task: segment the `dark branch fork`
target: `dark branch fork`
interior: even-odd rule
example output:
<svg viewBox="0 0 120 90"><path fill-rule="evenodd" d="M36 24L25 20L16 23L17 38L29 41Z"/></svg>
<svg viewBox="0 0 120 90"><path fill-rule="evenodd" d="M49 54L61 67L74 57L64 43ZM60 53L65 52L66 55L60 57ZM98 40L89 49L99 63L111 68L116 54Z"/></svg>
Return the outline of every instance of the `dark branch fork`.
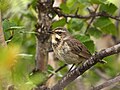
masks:
<svg viewBox="0 0 120 90"><path fill-rule="evenodd" d="M76 14L66 14L61 11L61 9L54 7L52 9L58 16L62 16L66 18L68 17L72 18L85 19L89 19L95 17L103 16L104 17L108 17L112 19L114 19L120 21L120 17L118 16L113 16L105 12L95 12L91 13L88 15L84 16Z"/></svg>

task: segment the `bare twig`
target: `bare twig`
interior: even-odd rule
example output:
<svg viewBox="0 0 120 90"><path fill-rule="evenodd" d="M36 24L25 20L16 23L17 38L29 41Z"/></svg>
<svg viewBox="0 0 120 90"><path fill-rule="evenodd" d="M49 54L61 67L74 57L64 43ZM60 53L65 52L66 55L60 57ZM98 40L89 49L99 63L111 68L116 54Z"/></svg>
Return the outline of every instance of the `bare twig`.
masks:
<svg viewBox="0 0 120 90"><path fill-rule="evenodd" d="M96 17L95 16L91 18L90 22L89 22L87 27L85 31L86 34L87 32L87 31L92 23ZM90 13L93 14L91 13L96 13L97 10L99 6L97 4L97 7L96 7L94 12Z"/></svg>
<svg viewBox="0 0 120 90"><path fill-rule="evenodd" d="M64 65L60 67L56 70L55 69L55 73L56 73L68 65L66 64L64 64ZM49 79L55 74L51 74L48 78Z"/></svg>
<svg viewBox="0 0 120 90"><path fill-rule="evenodd" d="M117 83L118 82L120 82L120 75L118 76L117 76L114 78L107 81L102 84L92 88L91 90L100 90L104 88Z"/></svg>
<svg viewBox="0 0 120 90"><path fill-rule="evenodd" d="M62 90L64 88L74 80L81 75L86 71L96 64L97 63L99 62L99 59L103 59L103 58L111 55L116 54L120 52L120 44L118 44L114 46L106 49L102 50L94 55L90 58L81 66L76 69L73 70L66 75L59 81L57 81L59 82L50 89L52 90Z"/></svg>
<svg viewBox="0 0 120 90"><path fill-rule="evenodd" d="M54 7L54 8L51 9L59 16L62 16L66 18L68 17L73 18L86 19L90 19L92 17L100 17L98 16L108 17L112 19L114 19L120 21L120 17L118 16L113 16L109 14L108 14L105 12L99 12L90 14L85 16L84 14L84 16L80 15L76 14L78 15L74 14L67 14L63 13L60 9Z"/></svg>
<svg viewBox="0 0 120 90"><path fill-rule="evenodd" d="M107 80L111 77L109 76L103 72L99 69L94 69L95 73L102 78L102 79Z"/></svg>
<svg viewBox="0 0 120 90"><path fill-rule="evenodd" d="M116 27L118 31L119 29L119 21L116 21ZM118 16L120 17L120 10L119 8Z"/></svg>

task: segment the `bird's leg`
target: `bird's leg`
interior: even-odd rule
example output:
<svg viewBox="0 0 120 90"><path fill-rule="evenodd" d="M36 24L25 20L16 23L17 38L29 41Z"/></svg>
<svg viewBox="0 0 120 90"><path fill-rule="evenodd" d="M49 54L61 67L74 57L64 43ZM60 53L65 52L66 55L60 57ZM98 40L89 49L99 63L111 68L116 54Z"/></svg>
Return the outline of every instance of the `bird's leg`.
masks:
<svg viewBox="0 0 120 90"><path fill-rule="evenodd" d="M74 66L76 64L73 64L70 68L68 72L70 72Z"/></svg>
<svg viewBox="0 0 120 90"><path fill-rule="evenodd" d="M56 70L55 69L55 73L56 73L68 65L66 64L64 64L64 65L60 67ZM52 77L54 74L51 74L48 78L48 79Z"/></svg>
<svg viewBox="0 0 120 90"><path fill-rule="evenodd" d="M74 69L77 69L78 67L82 62L79 62Z"/></svg>

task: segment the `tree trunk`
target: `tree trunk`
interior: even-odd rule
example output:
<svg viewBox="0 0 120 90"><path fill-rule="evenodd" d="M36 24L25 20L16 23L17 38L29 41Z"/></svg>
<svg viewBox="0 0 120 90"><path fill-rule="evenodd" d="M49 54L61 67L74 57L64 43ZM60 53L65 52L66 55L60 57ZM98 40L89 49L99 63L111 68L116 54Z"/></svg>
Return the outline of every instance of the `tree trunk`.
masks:
<svg viewBox="0 0 120 90"><path fill-rule="evenodd" d="M49 34L47 32L49 31L51 24L51 20L49 16L48 16L50 12L49 9L50 4L51 6L50 0L38 0L37 4L38 18L38 24L36 26L36 33L37 31L36 37L37 35L36 42L37 42L36 49L36 67L39 71L43 71L42 72L46 70L48 58L48 55L49 45L50 47L49 43L48 38L49 40Z"/></svg>

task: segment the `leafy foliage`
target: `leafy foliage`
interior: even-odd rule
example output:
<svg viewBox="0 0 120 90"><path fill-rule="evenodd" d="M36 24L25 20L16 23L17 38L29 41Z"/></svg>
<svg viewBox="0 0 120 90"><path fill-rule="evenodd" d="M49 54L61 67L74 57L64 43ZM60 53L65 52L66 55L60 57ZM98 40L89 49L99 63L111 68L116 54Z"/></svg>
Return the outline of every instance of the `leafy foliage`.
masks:
<svg viewBox="0 0 120 90"><path fill-rule="evenodd" d="M100 38L102 36L102 32L98 29L94 27L90 27L92 28L89 28L88 33L89 35L95 37L96 38Z"/></svg>
<svg viewBox="0 0 120 90"><path fill-rule="evenodd" d="M89 35L76 35L75 37L85 45L91 53L94 53L95 51L95 46L93 41L91 40Z"/></svg>
<svg viewBox="0 0 120 90"><path fill-rule="evenodd" d="M106 3L104 2L108 0L88 0L92 3L95 4L103 4Z"/></svg>
<svg viewBox="0 0 120 90"><path fill-rule="evenodd" d="M83 21L79 20L80 19L76 19L72 18L74 19L69 20L68 25L68 29L71 29L71 31L81 31L82 28L84 24Z"/></svg>
<svg viewBox="0 0 120 90"><path fill-rule="evenodd" d="M97 27L99 27L101 31L105 32L106 33L116 35L116 27L115 26L110 19L102 17L100 19L99 17L96 21L95 23L94 21L94 26Z"/></svg>
<svg viewBox="0 0 120 90"><path fill-rule="evenodd" d="M60 19L60 20L53 22L52 25L53 28L59 27L63 27L65 25L66 21L65 19Z"/></svg>
<svg viewBox="0 0 120 90"><path fill-rule="evenodd" d="M110 3L106 4L102 4L100 7L100 11L102 11L106 12L110 14L113 14L117 9L117 8L114 4Z"/></svg>

